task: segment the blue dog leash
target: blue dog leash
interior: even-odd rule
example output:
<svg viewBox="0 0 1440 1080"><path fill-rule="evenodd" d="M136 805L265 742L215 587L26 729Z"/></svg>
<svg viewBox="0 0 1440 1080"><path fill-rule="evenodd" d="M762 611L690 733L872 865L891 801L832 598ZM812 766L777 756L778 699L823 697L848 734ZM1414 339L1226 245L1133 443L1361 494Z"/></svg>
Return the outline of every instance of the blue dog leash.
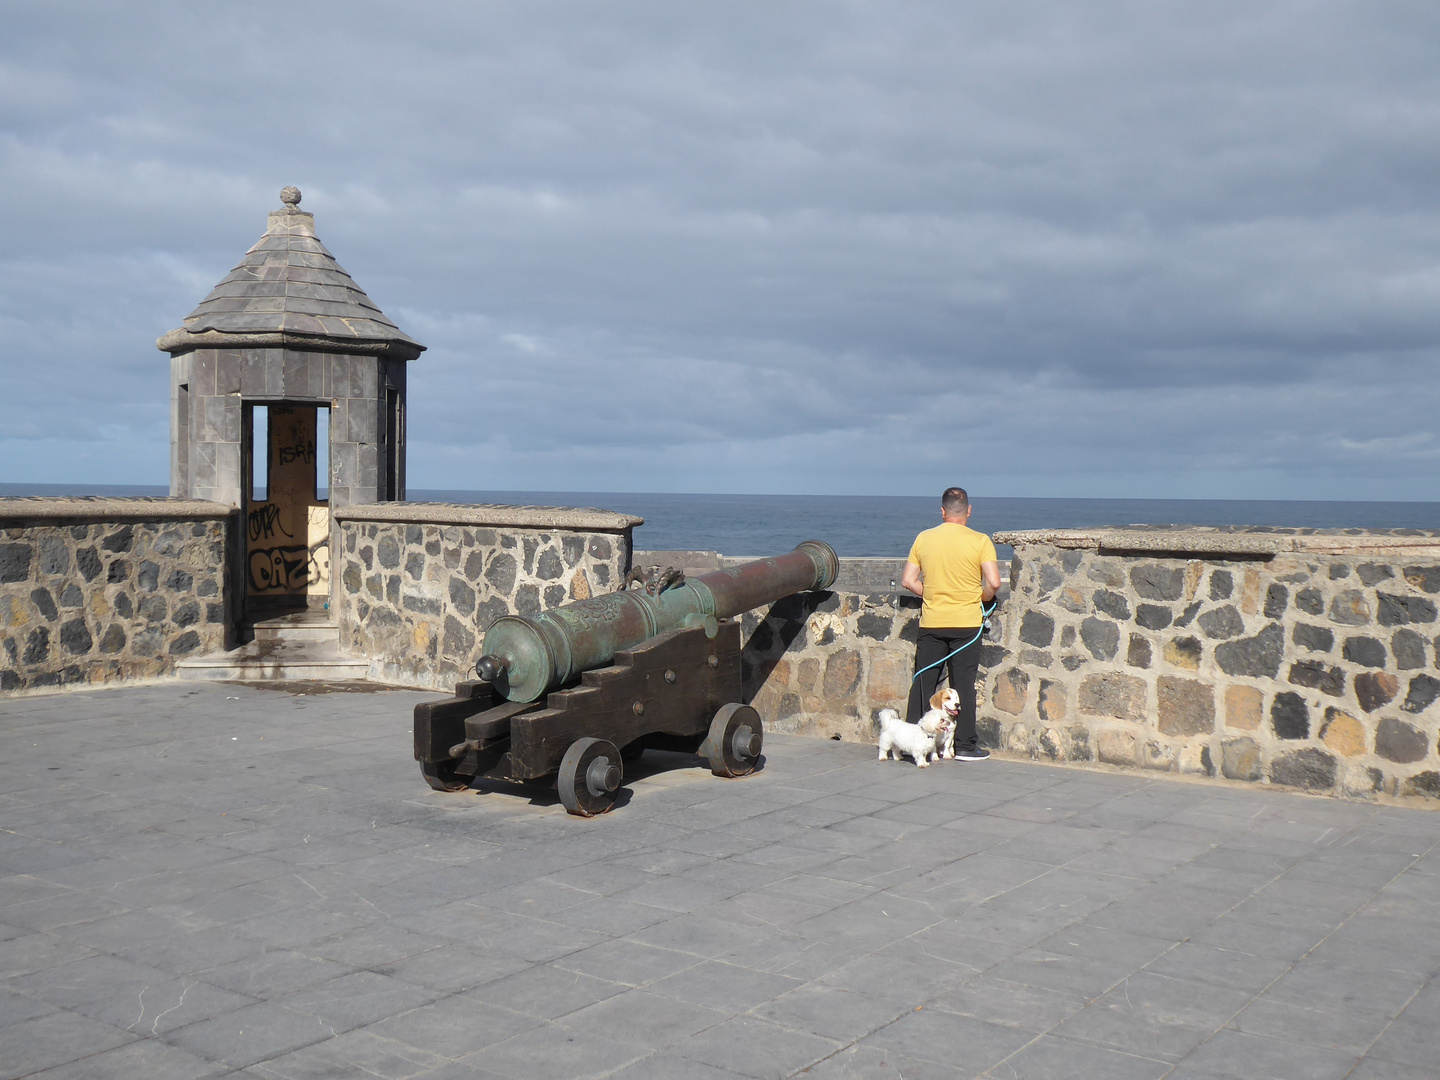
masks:
<svg viewBox="0 0 1440 1080"><path fill-rule="evenodd" d="M982 604L982 615L984 619L984 623L973 638L938 661L916 671L912 678L912 682L918 679L921 674L926 671L944 664L953 657L973 645L989 628L989 619L998 607L998 600L992 598L988 609Z"/></svg>

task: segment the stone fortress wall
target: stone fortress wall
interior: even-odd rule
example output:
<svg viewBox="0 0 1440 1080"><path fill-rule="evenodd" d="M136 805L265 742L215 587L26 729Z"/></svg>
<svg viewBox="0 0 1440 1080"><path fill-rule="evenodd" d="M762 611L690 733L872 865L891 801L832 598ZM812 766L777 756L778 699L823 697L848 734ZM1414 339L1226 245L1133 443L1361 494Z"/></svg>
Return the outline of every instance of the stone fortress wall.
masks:
<svg viewBox="0 0 1440 1080"><path fill-rule="evenodd" d="M0 498L0 692L169 675L179 659L224 648L229 617L226 549L234 512L218 504L182 499Z"/></svg>
<svg viewBox="0 0 1440 1080"><path fill-rule="evenodd" d="M336 603L342 649L370 658L372 678L451 691L458 680L471 679L485 629L503 614L528 614L618 588L629 566L631 531L642 519L600 510L412 503L378 503L337 510Z"/></svg>
<svg viewBox="0 0 1440 1080"><path fill-rule="evenodd" d="M1133 530L998 534L996 540L1015 546L1008 589L983 647L979 696L981 741L1005 752L1043 760L1085 762L1288 786L1354 797L1378 793L1440 797L1440 537L1433 533L1240 529ZM746 690L774 731L873 739L875 709L903 706L910 679L919 603L898 589L900 561L844 559L834 593L788 599L746 617ZM735 562L705 553L659 553L686 562Z"/></svg>
<svg viewBox="0 0 1440 1080"><path fill-rule="evenodd" d="M1440 592L1440 535L1409 530L1363 531L1233 529L1151 529L999 534L1016 549L1011 571L1012 602L999 644L1006 650L991 678L991 739L1011 752L1277 784L1352 796L1377 793L1440 797L1440 683L1437 596Z"/></svg>
<svg viewBox="0 0 1440 1080"><path fill-rule="evenodd" d="M1288 786L1351 797L1440 795L1440 534L1413 532L1138 528L1122 530L999 534L1016 551L999 613L981 649L980 722L982 741L1009 754ZM616 589L631 563L677 565L694 575L748 561L707 552L631 552L631 531L641 519L599 510L380 502L336 510L335 615L342 650L369 660L371 679L447 691L471 674L486 629L500 614L532 612ZM232 509L179 499L0 499L0 692L171 674L178 659L222 649L235 618L226 551L238 535ZM905 707L920 603L899 587L901 560L845 558L832 591L792 596L742 616L744 690L772 731L870 741L880 707Z"/></svg>

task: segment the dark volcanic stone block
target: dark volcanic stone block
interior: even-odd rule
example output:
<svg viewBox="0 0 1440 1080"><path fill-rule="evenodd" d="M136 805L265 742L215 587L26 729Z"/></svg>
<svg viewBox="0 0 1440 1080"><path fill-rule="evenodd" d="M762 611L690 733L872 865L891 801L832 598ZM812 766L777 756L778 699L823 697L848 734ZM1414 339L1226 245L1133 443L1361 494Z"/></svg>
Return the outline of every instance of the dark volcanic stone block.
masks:
<svg viewBox="0 0 1440 1080"><path fill-rule="evenodd" d="M23 655L23 663L28 666L38 666L43 664L49 659L50 632L48 628L43 626L32 629L26 636L26 643Z"/></svg>
<svg viewBox="0 0 1440 1080"><path fill-rule="evenodd" d="M158 587L160 569L159 565L149 560L144 560L139 565L137 575L137 586L141 591L154 592Z"/></svg>
<svg viewBox="0 0 1440 1080"><path fill-rule="evenodd" d="M558 552L553 549L547 549L540 554L536 567L536 574L543 581L553 581L561 577L564 572L564 566Z"/></svg>
<svg viewBox="0 0 1440 1080"><path fill-rule="evenodd" d="M857 634L861 637L876 641L884 641L889 638L893 625L893 617L881 615L868 611L861 614L857 619Z"/></svg>
<svg viewBox="0 0 1440 1080"><path fill-rule="evenodd" d="M400 566L401 548L399 542L394 535L387 534L378 538L374 550L374 555L383 569L396 569Z"/></svg>
<svg viewBox="0 0 1440 1080"><path fill-rule="evenodd" d="M1216 569L1211 575L1209 585L1209 595L1211 600L1222 600L1230 598L1233 592L1233 575L1228 571Z"/></svg>
<svg viewBox="0 0 1440 1080"><path fill-rule="evenodd" d="M1436 621L1437 611L1435 603L1425 598L1398 596L1381 593L1378 596L1378 608L1377 619L1382 626L1395 626L1410 623L1432 623Z"/></svg>
<svg viewBox="0 0 1440 1080"><path fill-rule="evenodd" d="M1131 617L1128 603L1122 595L1108 590L1097 590L1092 597L1092 602L1096 610L1118 620L1127 620Z"/></svg>
<svg viewBox="0 0 1440 1080"><path fill-rule="evenodd" d="M1395 675L1384 672L1366 672L1355 676L1354 683L1356 697L1362 709L1367 712L1371 712L1393 700L1398 692L1399 682Z"/></svg>
<svg viewBox="0 0 1440 1080"><path fill-rule="evenodd" d="M1283 615L1288 605L1288 591L1284 585L1276 583L1270 585L1267 591L1264 609L1265 618L1278 619Z"/></svg>
<svg viewBox="0 0 1440 1080"><path fill-rule="evenodd" d="M1342 651L1343 659L1371 668L1384 668L1387 660L1387 653L1385 647L1379 640L1368 637L1352 637L1345 640Z"/></svg>
<svg viewBox="0 0 1440 1080"><path fill-rule="evenodd" d="M531 615L538 614L541 609L539 589L536 585L527 583L520 586L517 590L515 596L515 609L517 614Z"/></svg>
<svg viewBox="0 0 1440 1080"><path fill-rule="evenodd" d="M1411 566L1404 569L1404 576L1409 583L1427 593L1432 593L1440 592L1440 566Z"/></svg>
<svg viewBox="0 0 1440 1080"><path fill-rule="evenodd" d="M1420 713L1440 697L1440 681L1428 675L1420 674L1411 679L1407 696L1401 707L1404 712Z"/></svg>
<svg viewBox="0 0 1440 1080"><path fill-rule="evenodd" d="M87 582L93 582L102 572L104 567L96 549L92 546L86 546L77 550L75 560L77 567Z"/></svg>
<svg viewBox="0 0 1440 1080"><path fill-rule="evenodd" d="M1296 595L1295 602L1297 607L1309 614L1318 616L1322 614L1324 610L1323 595L1319 589L1312 587L1300 590Z"/></svg>
<svg viewBox="0 0 1440 1080"><path fill-rule="evenodd" d="M1116 623L1090 616L1082 622L1080 633L1082 642L1095 658L1102 660L1111 660L1117 655L1119 644L1119 628Z"/></svg>
<svg viewBox="0 0 1440 1080"><path fill-rule="evenodd" d="M1131 583L1138 595L1147 599L1158 600L1179 600L1183 594L1184 584L1184 570L1177 567L1167 567L1156 564L1143 564L1132 569L1130 573Z"/></svg>
<svg viewBox="0 0 1440 1080"><path fill-rule="evenodd" d="M1440 773L1433 771L1424 771L1407 779L1401 787L1400 794L1407 796L1413 796L1418 795L1433 798L1440 798Z"/></svg>
<svg viewBox="0 0 1440 1080"><path fill-rule="evenodd" d="M1273 783L1311 790L1327 790L1334 787L1337 762L1334 757L1316 748L1305 748L1277 759L1271 766L1270 775Z"/></svg>
<svg viewBox="0 0 1440 1080"><path fill-rule="evenodd" d="M1381 718L1376 729L1375 751L1377 755L1398 763L1409 763L1422 760L1428 752L1428 740L1423 732L1409 724L1395 718Z"/></svg>
<svg viewBox="0 0 1440 1080"><path fill-rule="evenodd" d="M77 655L82 655L90 651L93 646L93 640L83 618L75 618L61 625L59 634L60 642L67 652Z"/></svg>
<svg viewBox="0 0 1440 1080"><path fill-rule="evenodd" d="M0 583L22 582L28 578L34 551L30 545L21 543L0 543Z"/></svg>
<svg viewBox="0 0 1440 1080"><path fill-rule="evenodd" d="M30 597L42 617L52 620L58 618L58 611L51 593L47 588L37 588L31 592Z"/></svg>
<svg viewBox="0 0 1440 1080"><path fill-rule="evenodd" d="M1152 647L1150 641L1141 635L1137 634L1130 634L1127 655L1127 663L1131 666L1147 670L1152 664Z"/></svg>
<svg viewBox="0 0 1440 1080"><path fill-rule="evenodd" d="M1138 625L1147 629L1156 630L1164 629L1170 625L1173 616L1171 610L1167 607L1155 604L1139 604L1135 614L1135 620Z"/></svg>
<svg viewBox="0 0 1440 1080"><path fill-rule="evenodd" d="M65 546L65 536L45 536L40 542L40 573L71 573L71 549Z"/></svg>
<svg viewBox="0 0 1440 1080"><path fill-rule="evenodd" d="M1309 624L1297 623L1292 632L1292 639L1296 645L1317 652L1328 652L1334 648L1334 633L1330 629Z"/></svg>
<svg viewBox="0 0 1440 1080"><path fill-rule="evenodd" d="M1271 623L1253 637L1225 642L1215 647L1215 661L1227 675L1274 678L1278 674L1284 642L1284 632L1280 623Z"/></svg>
<svg viewBox="0 0 1440 1080"><path fill-rule="evenodd" d="M1237 637L1244 632L1244 622L1238 610L1232 605L1228 604L1200 615L1196 623L1206 636L1215 639L1225 639Z"/></svg>
<svg viewBox="0 0 1440 1080"><path fill-rule="evenodd" d="M493 557L485 572L485 577L501 596L508 596L514 587L518 570L517 562L512 555L502 552Z"/></svg>
<svg viewBox="0 0 1440 1080"><path fill-rule="evenodd" d="M1396 659L1399 670L1410 670L1424 667L1426 663L1426 651L1424 639L1413 630L1401 629L1395 632L1391 644L1391 649Z"/></svg>
<svg viewBox="0 0 1440 1080"><path fill-rule="evenodd" d="M125 525L115 531L103 540L101 546L106 552L115 553L126 553L132 550L134 533L133 526Z"/></svg>
<svg viewBox="0 0 1440 1080"><path fill-rule="evenodd" d="M1201 601L1195 601L1186 607L1175 620L1174 627L1181 628L1188 626L1200 610L1202 603Z"/></svg>
<svg viewBox="0 0 1440 1080"><path fill-rule="evenodd" d="M1328 695L1338 697L1344 693L1345 675L1343 669L1336 667L1326 667L1322 662L1306 660L1293 663L1287 680L1292 684L1315 689Z"/></svg>
<svg viewBox="0 0 1440 1080"><path fill-rule="evenodd" d="M1276 693L1271 709L1271 723L1277 737L1283 739L1308 739L1310 727L1308 706L1303 698L1298 694L1289 691Z"/></svg>
<svg viewBox="0 0 1440 1080"><path fill-rule="evenodd" d="M1022 619L1019 635L1022 642L1040 648L1046 648L1053 642L1055 623L1052 617L1042 612L1031 609L1026 611Z"/></svg>
<svg viewBox="0 0 1440 1080"><path fill-rule="evenodd" d="M455 575L450 578L449 589L450 602L461 614L468 615L473 611L476 603L476 592L461 576Z"/></svg>
<svg viewBox="0 0 1440 1080"><path fill-rule="evenodd" d="M1356 567L1357 573L1364 585L1373 586L1379 582L1394 577L1394 572L1392 568L1384 564L1364 563Z"/></svg>

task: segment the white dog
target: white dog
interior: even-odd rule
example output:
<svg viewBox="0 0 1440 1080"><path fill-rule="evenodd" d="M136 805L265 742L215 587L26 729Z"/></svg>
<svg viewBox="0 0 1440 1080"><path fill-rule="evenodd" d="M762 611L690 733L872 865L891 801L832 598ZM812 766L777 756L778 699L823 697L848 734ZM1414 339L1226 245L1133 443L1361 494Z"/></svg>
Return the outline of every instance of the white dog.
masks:
<svg viewBox="0 0 1440 1080"><path fill-rule="evenodd" d="M878 760L885 761L892 757L899 761L902 754L910 756L919 768L926 767L932 759L938 760L937 742L952 725L949 719L943 712L929 711L916 725L905 722L896 710L887 708L879 710L878 717L881 729L878 745L879 751Z"/></svg>
<svg viewBox="0 0 1440 1080"><path fill-rule="evenodd" d="M942 758L949 760L955 757L954 745L955 725L960 709L960 700L958 692L947 687L937 691L930 699L930 708L926 715L938 714L948 721L937 741L937 747ZM923 717L921 723L925 722Z"/></svg>

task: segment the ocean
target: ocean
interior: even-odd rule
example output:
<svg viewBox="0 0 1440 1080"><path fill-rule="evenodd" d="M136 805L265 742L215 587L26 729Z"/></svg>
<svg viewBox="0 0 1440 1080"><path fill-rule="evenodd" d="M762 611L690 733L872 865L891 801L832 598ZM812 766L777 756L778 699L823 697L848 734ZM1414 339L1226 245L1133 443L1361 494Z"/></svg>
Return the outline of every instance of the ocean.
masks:
<svg viewBox="0 0 1440 1080"><path fill-rule="evenodd" d="M768 555L786 551L807 538L824 539L842 556L905 557L916 533L939 522L938 496L850 496L445 490L411 488L410 500L594 507L634 514L647 520L633 535L637 550L712 550L728 555ZM988 498L976 492L971 526L987 533L1014 529L1077 528L1139 524L1166 525L1263 525L1288 527L1440 529L1440 502L1415 502ZM0 484L0 495L165 495L168 489L154 486Z"/></svg>

